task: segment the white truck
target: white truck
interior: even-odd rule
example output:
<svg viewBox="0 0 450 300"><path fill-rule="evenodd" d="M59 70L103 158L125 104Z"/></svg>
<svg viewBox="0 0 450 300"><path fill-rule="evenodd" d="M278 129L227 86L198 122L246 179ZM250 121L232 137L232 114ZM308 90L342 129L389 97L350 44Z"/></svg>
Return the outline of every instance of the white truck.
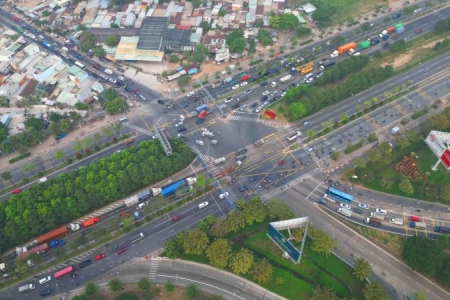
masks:
<svg viewBox="0 0 450 300"><path fill-rule="evenodd" d="M271 82L271 87L274 88L278 85L277 84L276 82Z"/></svg>
<svg viewBox="0 0 450 300"><path fill-rule="evenodd" d="M284 83L292 79L294 77L290 74L282 77L281 77L279 81L281 82L279 83Z"/></svg>
<svg viewBox="0 0 450 300"><path fill-rule="evenodd" d="M385 215L381 213L375 212L371 212L370 215L371 218L374 218L380 220L384 220Z"/></svg>
<svg viewBox="0 0 450 300"><path fill-rule="evenodd" d="M399 218L391 218L390 220L389 218L389 223L399 225L401 225L399 226L403 225L403 219Z"/></svg>
<svg viewBox="0 0 450 300"><path fill-rule="evenodd" d="M352 216L352 211L344 207L339 207L338 212L343 215L349 218Z"/></svg>
<svg viewBox="0 0 450 300"><path fill-rule="evenodd" d="M221 164L224 163L225 163L226 159L225 157L221 157L214 160L214 165L216 165L216 166Z"/></svg>
<svg viewBox="0 0 450 300"><path fill-rule="evenodd" d="M35 288L35 284L27 284L19 287L19 292L24 292L32 290L36 289Z"/></svg>
<svg viewBox="0 0 450 300"><path fill-rule="evenodd" d="M214 134L211 132L207 131L203 131L202 134L203 137L207 137L212 138L214 137Z"/></svg>
<svg viewBox="0 0 450 300"><path fill-rule="evenodd" d="M339 56L339 52L336 50L335 50L331 53L330 58L335 58Z"/></svg>
<svg viewBox="0 0 450 300"><path fill-rule="evenodd" d="M24 253L28 251L28 247L22 246L24 247L16 247L16 254L19 254Z"/></svg>
<svg viewBox="0 0 450 300"><path fill-rule="evenodd" d="M81 229L81 225L78 223L72 223L68 225L68 228L72 231L77 231Z"/></svg>
<svg viewBox="0 0 450 300"><path fill-rule="evenodd" d="M191 186L192 185L196 183L197 182L197 178L195 177L189 177L187 178L186 179L186 183Z"/></svg>
<svg viewBox="0 0 450 300"><path fill-rule="evenodd" d="M132 207L138 204L139 202L139 201L136 195L134 195L124 200L124 205L125 203L126 207Z"/></svg>

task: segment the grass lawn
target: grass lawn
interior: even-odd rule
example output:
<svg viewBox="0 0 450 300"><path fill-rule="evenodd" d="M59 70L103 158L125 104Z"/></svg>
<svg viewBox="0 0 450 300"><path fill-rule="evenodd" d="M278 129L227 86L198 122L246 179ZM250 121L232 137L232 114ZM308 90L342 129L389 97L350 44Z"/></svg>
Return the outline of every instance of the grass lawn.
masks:
<svg viewBox="0 0 450 300"><path fill-rule="evenodd" d="M373 163L368 161L366 168L356 170L357 179L350 179L353 183L362 185L370 189L386 192L396 195L434 202L444 202L439 197L439 191L443 186L449 182L449 173L441 164L436 172L430 169L437 162L437 158L423 141L420 142L413 144L409 147L404 149L397 147L394 150L392 161L384 161ZM414 194L410 195L403 192L399 189L398 184L403 177L397 172L396 165L400 163L405 156L409 156L413 151L418 158L414 160L423 175L427 172L430 174L427 180L409 178L414 188ZM381 183L382 174L386 172L393 175L395 183L392 188L388 190L384 189ZM371 172L375 175L375 179L370 182L363 181L365 175Z"/></svg>
<svg viewBox="0 0 450 300"><path fill-rule="evenodd" d="M243 246L250 249L258 259L267 258L273 267L273 273L272 280L268 283L261 286L288 299L302 300L312 298L312 289L318 284L332 288L338 294L340 298L357 299L363 299L362 289L364 285L356 279L352 272L352 268L338 258L332 255L328 257L322 255L314 252L310 248L310 242L305 246L301 264L297 265L282 257L282 252L266 235L268 222L251 225L236 233L231 234L227 237L232 243L233 251L237 251ZM205 255L200 256L192 255L182 255L182 259L208 264L208 260ZM241 276L252 281L252 276L247 274ZM230 268L226 268L225 270L232 272Z"/></svg>

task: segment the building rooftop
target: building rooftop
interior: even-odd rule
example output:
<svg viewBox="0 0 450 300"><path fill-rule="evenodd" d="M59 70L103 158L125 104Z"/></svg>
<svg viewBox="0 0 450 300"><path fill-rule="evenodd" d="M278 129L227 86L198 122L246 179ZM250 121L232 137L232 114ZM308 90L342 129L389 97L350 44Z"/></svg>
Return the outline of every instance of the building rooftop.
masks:
<svg viewBox="0 0 450 300"><path fill-rule="evenodd" d="M150 17L143 21L139 37L139 40L137 48L143 50L161 50L162 47L163 37L168 25L169 19L168 17Z"/></svg>

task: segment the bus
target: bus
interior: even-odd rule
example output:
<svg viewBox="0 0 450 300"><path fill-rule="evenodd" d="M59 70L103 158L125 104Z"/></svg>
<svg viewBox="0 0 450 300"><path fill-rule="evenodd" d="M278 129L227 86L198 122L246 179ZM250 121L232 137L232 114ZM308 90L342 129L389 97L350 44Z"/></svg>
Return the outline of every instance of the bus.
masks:
<svg viewBox="0 0 450 300"><path fill-rule="evenodd" d="M349 204L352 203L353 199L353 196L345 193L335 188L331 187L330 187L327 192L328 196L330 196L340 201L342 201Z"/></svg>
<svg viewBox="0 0 450 300"><path fill-rule="evenodd" d="M296 140L297 138L301 136L301 132L299 131L295 132L297 133L291 135L287 137L287 140L291 142L292 141Z"/></svg>
<svg viewBox="0 0 450 300"><path fill-rule="evenodd" d="M134 243L140 240L145 237L143 233L141 231L139 234L135 235L130 238L130 243Z"/></svg>
<svg viewBox="0 0 450 300"><path fill-rule="evenodd" d="M94 218L91 218L87 220L82 223L82 227L85 228L89 227L99 222L101 220L97 217L92 217Z"/></svg>
<svg viewBox="0 0 450 300"><path fill-rule="evenodd" d="M72 266L68 266L70 267L67 267L55 273L54 276L55 279L58 279L75 271L74 267Z"/></svg>
<svg viewBox="0 0 450 300"><path fill-rule="evenodd" d="M75 65L81 68L82 69L86 68L85 67L85 65L77 61L76 60Z"/></svg>

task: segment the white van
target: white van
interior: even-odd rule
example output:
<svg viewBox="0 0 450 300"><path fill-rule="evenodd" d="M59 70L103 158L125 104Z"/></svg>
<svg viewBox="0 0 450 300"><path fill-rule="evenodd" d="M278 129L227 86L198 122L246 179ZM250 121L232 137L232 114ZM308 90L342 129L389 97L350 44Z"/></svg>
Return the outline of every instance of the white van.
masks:
<svg viewBox="0 0 450 300"><path fill-rule="evenodd" d="M44 177L40 179L39 178L38 183L43 183L47 181L48 181L47 177Z"/></svg>
<svg viewBox="0 0 450 300"><path fill-rule="evenodd" d="M113 73L113 71L109 69L105 69L104 72L104 73L112 75Z"/></svg>
<svg viewBox="0 0 450 300"><path fill-rule="evenodd" d="M206 201L198 205L199 209L201 209L209 205L210 204Z"/></svg>

